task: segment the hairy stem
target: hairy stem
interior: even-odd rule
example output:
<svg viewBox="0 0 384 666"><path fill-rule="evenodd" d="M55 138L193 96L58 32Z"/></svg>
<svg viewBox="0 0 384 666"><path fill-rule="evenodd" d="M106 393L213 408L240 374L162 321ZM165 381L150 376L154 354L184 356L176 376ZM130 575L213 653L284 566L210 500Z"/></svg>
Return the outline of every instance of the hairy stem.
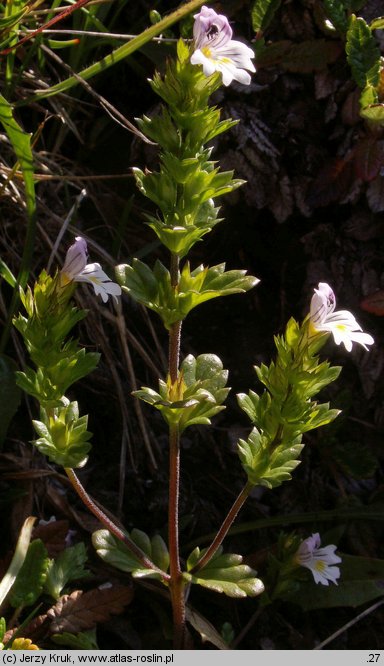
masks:
<svg viewBox="0 0 384 666"><path fill-rule="evenodd" d="M168 582L169 575L157 567L147 556L129 537L125 532L121 529L99 508L88 494L82 485L77 476L72 468L64 468L72 486L82 501L89 510L105 527L129 548L132 553L146 569L154 569L162 576L163 582Z"/></svg>
<svg viewBox="0 0 384 666"><path fill-rule="evenodd" d="M170 579L169 583L173 613L174 633L174 645L175 649L182 649L184 641L185 621L185 606L184 589L185 585L182 576L179 554L179 491L180 469L180 437L178 427L171 427L169 441L170 441L169 484L169 508L168 517L170 569Z"/></svg>
<svg viewBox="0 0 384 666"><path fill-rule="evenodd" d="M233 523L238 513L248 497L253 485L248 481L233 504L211 544L203 555L196 564L194 568L190 572L191 574L195 573L204 567L212 558L222 543Z"/></svg>
<svg viewBox="0 0 384 666"><path fill-rule="evenodd" d="M180 434L178 426L170 426L169 433L169 442L170 446L169 457L169 497L168 520L170 567L170 579L169 583L173 614L174 634L174 649L180 649L184 648L185 624L185 597L184 592L185 584L183 580L180 564L179 547L179 497L180 475ZM172 386L177 382L178 376L181 329L181 321L171 325L169 336L169 351L168 368L169 378ZM172 287L176 290L179 282L179 255L172 253L171 258L171 265L170 270Z"/></svg>

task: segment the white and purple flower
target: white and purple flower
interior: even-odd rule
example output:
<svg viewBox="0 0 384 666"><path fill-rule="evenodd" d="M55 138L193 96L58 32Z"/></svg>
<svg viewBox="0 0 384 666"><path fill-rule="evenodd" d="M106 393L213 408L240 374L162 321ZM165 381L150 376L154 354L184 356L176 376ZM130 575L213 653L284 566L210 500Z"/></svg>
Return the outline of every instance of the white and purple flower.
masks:
<svg viewBox="0 0 384 666"><path fill-rule="evenodd" d="M88 253L86 240L81 237L76 237L74 242L68 249L64 265L60 272L60 282L62 287L72 282L86 282L92 285L96 295L100 295L104 303L108 301L109 296L112 296L117 303L117 296L121 296L121 287L116 283L112 282L108 276L102 269L99 263L95 263L87 264Z"/></svg>
<svg viewBox="0 0 384 666"><path fill-rule="evenodd" d="M340 557L335 554L336 546L332 544L321 548L321 541L319 533L316 533L302 542L294 558L297 564L310 570L314 578L315 582L327 586L331 582L337 585L337 580L340 576L340 567L332 566L342 561Z"/></svg>
<svg viewBox="0 0 384 666"><path fill-rule="evenodd" d="M343 343L347 351L351 351L353 341L361 344L364 348L368 350L367 345L371 345L375 342L371 335L362 332L362 329L351 312L343 310L335 312L336 302L335 294L328 284L320 282L313 296L311 301L309 318L312 329L317 332L331 332L337 345Z"/></svg>
<svg viewBox="0 0 384 666"><path fill-rule="evenodd" d="M246 85L251 82L251 77L247 70L256 72L252 59L255 55L252 49L239 41L232 40L232 30L226 17L216 13L213 9L203 6L198 14L194 15L195 21L193 30L195 49L190 61L194 65L202 65L205 76L210 76L216 71L221 73L223 82L226 87L234 80Z"/></svg>

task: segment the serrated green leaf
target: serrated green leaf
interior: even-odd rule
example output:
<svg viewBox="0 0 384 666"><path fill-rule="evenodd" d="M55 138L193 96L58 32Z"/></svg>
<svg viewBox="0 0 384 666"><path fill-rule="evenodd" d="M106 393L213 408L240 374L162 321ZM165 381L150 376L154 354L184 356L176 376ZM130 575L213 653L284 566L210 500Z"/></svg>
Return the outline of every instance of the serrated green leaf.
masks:
<svg viewBox="0 0 384 666"><path fill-rule="evenodd" d="M89 440L92 435L87 429L88 415L79 417L78 405L76 401L70 402L63 397L63 404L52 409L48 413L41 407L41 421L34 420L33 424L39 438L33 442L36 447L43 455L47 455L51 461L64 467L76 467L83 466L87 459L87 455L91 447Z"/></svg>
<svg viewBox="0 0 384 666"><path fill-rule="evenodd" d="M204 554L203 550L201 554L198 548L193 553L192 558L188 558L188 572L183 573L185 580L217 592L225 594L230 597L239 598L248 596L253 597L257 596L264 591L264 586L261 580L256 577L256 572L247 565L243 564L243 560L242 556L233 554L222 554L222 548L219 548L207 565L196 573L188 573L192 570L200 556Z"/></svg>
<svg viewBox="0 0 384 666"><path fill-rule="evenodd" d="M181 39L179 39L177 43L177 56L180 63L184 63L188 61L190 56L190 52L188 47L185 41Z"/></svg>
<svg viewBox="0 0 384 666"><path fill-rule="evenodd" d="M301 430L303 432L307 432L313 429L326 425L330 423L339 416L341 410L335 409L329 409L329 403L324 404L318 404L313 407L308 417L306 422L303 426Z"/></svg>
<svg viewBox="0 0 384 666"><path fill-rule="evenodd" d="M253 5L251 9L251 15L252 25L253 29L256 33L260 31L264 32L270 24L276 12L279 8L282 0L256 0Z"/></svg>
<svg viewBox="0 0 384 666"><path fill-rule="evenodd" d="M172 286L170 272L157 260L153 270L137 259L133 259L132 266L126 265L119 265L116 269L117 280L125 290L136 300L142 303L159 314L167 328L177 321L182 321L192 309L205 302L214 298L246 292L260 282L256 277L246 275L246 271L240 270L225 271L225 264L220 264L207 269L202 265L191 271L188 261L181 271L179 284L177 290Z"/></svg>
<svg viewBox="0 0 384 666"><path fill-rule="evenodd" d="M379 84L380 61L380 52L377 43L368 26L363 18L352 15L350 18L347 33L346 50L348 62L351 68L352 74L358 86L364 89L368 84L375 87Z"/></svg>
<svg viewBox="0 0 384 666"><path fill-rule="evenodd" d="M46 579L47 571L50 564L47 551L43 543L39 538L30 543L25 560L17 576L10 595L9 600L12 606L16 608L33 605L41 594L43 590L44 583Z"/></svg>
<svg viewBox="0 0 384 666"><path fill-rule="evenodd" d="M54 634L50 636L50 640L56 644L70 648L74 650L98 650L99 648L96 638L96 630L95 628L88 631L80 632L75 634L67 632L64 632L60 634Z"/></svg>
<svg viewBox="0 0 384 666"><path fill-rule="evenodd" d="M348 21L346 9L343 2L339 0L324 0L324 10L327 17L331 22L334 27L342 34L346 33L348 26Z"/></svg>
<svg viewBox="0 0 384 666"><path fill-rule="evenodd" d="M93 533L92 538L93 545L99 557L110 565L122 571L130 572L134 578L148 577L162 580L161 574L157 571L152 569L144 569L142 563L133 555L125 544L118 539L106 529L102 529ZM134 543L151 559L151 561L163 571L167 571L169 564L169 559L168 550L162 538L157 534L151 539L141 530L133 529L129 536ZM165 569L161 568L165 565Z"/></svg>
<svg viewBox="0 0 384 666"><path fill-rule="evenodd" d="M384 104L380 103L376 103L378 104L373 104L366 106L360 110L360 114L363 118L379 125L384 125Z"/></svg>
<svg viewBox="0 0 384 666"><path fill-rule="evenodd" d="M269 438L258 431L254 427L247 440L240 439L238 443L238 452L240 460L249 480L252 485L260 485L272 488L279 486L284 481L291 479L291 472L297 467L300 462L298 458L302 450L301 436L296 436L289 445L281 445L274 448L270 446Z"/></svg>
<svg viewBox="0 0 384 666"><path fill-rule="evenodd" d="M176 152L180 147L180 135L167 109L163 106L161 114L152 118L145 116L141 119L136 119L138 126L145 135L159 144L162 148L171 152Z"/></svg>
<svg viewBox="0 0 384 666"><path fill-rule="evenodd" d="M371 30L378 29L384 29L384 17L378 17L371 22L369 26Z"/></svg>
<svg viewBox="0 0 384 666"><path fill-rule="evenodd" d="M84 543L79 543L75 545L67 548L59 554L56 560L51 560L44 586L44 591L55 599L58 599L68 582L88 577L90 572L84 568L87 558L86 549Z"/></svg>
<svg viewBox="0 0 384 666"><path fill-rule="evenodd" d="M225 408L222 405L231 389L225 388L228 377L228 371L224 370L221 360L215 355L209 354L203 354L196 358L191 355L187 356L181 365L178 379L173 387L170 383L160 382L160 388L158 393L144 386L141 391L135 391L134 395L152 405L160 411L168 424L177 427L181 433L190 425L210 425L210 418Z"/></svg>
<svg viewBox="0 0 384 666"><path fill-rule="evenodd" d="M257 419L258 410L259 402L259 396L255 392L250 390L248 395L246 394L237 394L237 400L240 407L247 415L252 423L256 423Z"/></svg>

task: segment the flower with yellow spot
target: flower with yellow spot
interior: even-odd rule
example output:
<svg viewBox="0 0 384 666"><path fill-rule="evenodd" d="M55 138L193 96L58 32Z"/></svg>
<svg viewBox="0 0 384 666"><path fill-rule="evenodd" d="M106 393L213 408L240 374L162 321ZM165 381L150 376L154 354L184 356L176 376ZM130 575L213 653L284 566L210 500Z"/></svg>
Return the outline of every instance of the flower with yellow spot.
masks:
<svg viewBox="0 0 384 666"><path fill-rule="evenodd" d="M234 80L246 85L251 82L251 76L246 70L256 72L252 59L255 55L252 49L239 41L232 40L232 30L226 17L216 13L213 9L203 6L198 14L194 15L195 21L193 31L195 50L190 60L193 65L202 65L205 76L210 76L216 71L221 73L224 85L227 86Z"/></svg>
<svg viewBox="0 0 384 666"><path fill-rule="evenodd" d="M340 576L340 567L332 566L341 562L341 558L335 554L336 546L331 545L321 548L321 541L319 533L316 533L302 542L294 558L297 564L310 570L316 583L320 583L328 587L330 581L337 585L337 580Z"/></svg>
<svg viewBox="0 0 384 666"><path fill-rule="evenodd" d="M332 333L334 340L337 345L343 343L347 351L351 351L353 341L361 344L364 348L368 350L367 345L373 344L374 340L372 336L366 333L362 332L362 329L351 312L344 310L335 312L336 302L335 294L328 284L320 282L312 298L311 302L309 318L310 322L310 329L315 332L327 332Z"/></svg>
<svg viewBox="0 0 384 666"><path fill-rule="evenodd" d="M60 285L64 287L72 282L87 282L92 285L96 295L100 295L104 303L107 302L110 295L117 301L117 296L121 296L121 289L119 285L110 280L108 276L102 269L99 263L95 263L87 264L87 242L81 237L76 237L74 242L68 249L64 265L60 272Z"/></svg>

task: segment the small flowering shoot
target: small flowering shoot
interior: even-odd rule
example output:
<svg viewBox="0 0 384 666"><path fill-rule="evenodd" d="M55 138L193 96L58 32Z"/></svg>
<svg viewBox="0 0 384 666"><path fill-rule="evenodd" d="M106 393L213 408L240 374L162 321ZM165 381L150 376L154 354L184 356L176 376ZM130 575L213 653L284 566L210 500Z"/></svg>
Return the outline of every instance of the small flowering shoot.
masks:
<svg viewBox="0 0 384 666"><path fill-rule="evenodd" d="M232 39L232 30L226 16L217 14L213 9L203 6L200 12L194 16L195 20L193 31L195 49L191 57L191 64L196 65L202 65L205 76L211 76L215 71L221 74L224 86L228 86L234 80L246 85L250 85L251 77L248 71L252 72L256 71L252 60L255 56L253 50L241 42Z"/></svg>
<svg viewBox="0 0 384 666"><path fill-rule="evenodd" d="M67 252L63 269L52 278L43 270L33 288L20 295L27 315L18 314L13 323L23 337L34 367L27 367L24 372L17 372L17 383L26 392L38 400L40 404L40 419L33 422L38 437L33 444L53 462L68 468L81 466L85 463L91 446L89 441L91 434L87 429L87 416L80 416L77 402L68 400L66 394L71 385L94 370L99 360L99 353L87 352L74 338L68 339L68 335L74 326L86 316L86 311L74 306L71 299L75 281L90 281L96 292L100 294L105 302L110 294L115 297L120 293L120 287L111 281L97 264L87 264L87 246L84 239L78 236Z"/></svg>
<svg viewBox="0 0 384 666"><path fill-rule="evenodd" d="M182 363L176 381L172 383L168 375L167 381L159 380L159 392L146 387L134 392L135 396L152 405L161 412L163 417L169 426L177 426L181 434L188 427L192 425L207 425L211 423L210 418L226 408L222 405L231 389L226 388L228 373L223 367L221 360L214 354L203 354L195 358L191 355L187 356Z"/></svg>
<svg viewBox="0 0 384 666"><path fill-rule="evenodd" d="M331 333L337 346L343 343L347 351L352 351L353 341L360 344L368 351L367 345L375 344L372 336L366 333L362 332L362 329L351 312L345 310L339 311L335 311L336 303L335 293L327 283L319 283L318 288L316 289L311 301L310 312L310 326L311 332L325 333Z"/></svg>
<svg viewBox="0 0 384 666"><path fill-rule="evenodd" d="M337 581L340 577L340 568L334 565L338 564L342 561L340 557L335 554L336 549L336 545L328 545L321 548L321 541L319 533L315 533L302 542L294 558L297 564L310 570L313 576L315 582L327 586L331 582L337 585Z"/></svg>
<svg viewBox="0 0 384 666"><path fill-rule="evenodd" d="M338 416L340 410L330 409L329 403L320 404L312 399L319 391L337 378L340 372L341 367L331 367L328 362L321 362L316 353L318 349L317 341L308 344L308 333L306 321L301 326L292 318L288 323L285 335L275 337L277 357L268 367L264 364L255 368L259 381L266 387L260 396L252 390L247 394L238 394L239 405L249 417L254 427L247 440L240 440L238 453L251 485L261 485L272 488L291 478L291 473L300 463L299 457L304 445L302 439L304 433L329 423Z"/></svg>
<svg viewBox="0 0 384 666"><path fill-rule="evenodd" d="M121 289L119 285L110 280L108 276L102 269L99 263L93 263L87 264L88 253L86 240L81 237L76 237L74 242L67 251L65 262L63 267L60 272L60 283L62 287L72 282L88 282L93 288L96 295L100 295L104 303L108 302L109 295L113 297L116 303L118 302L117 297L121 295Z"/></svg>

